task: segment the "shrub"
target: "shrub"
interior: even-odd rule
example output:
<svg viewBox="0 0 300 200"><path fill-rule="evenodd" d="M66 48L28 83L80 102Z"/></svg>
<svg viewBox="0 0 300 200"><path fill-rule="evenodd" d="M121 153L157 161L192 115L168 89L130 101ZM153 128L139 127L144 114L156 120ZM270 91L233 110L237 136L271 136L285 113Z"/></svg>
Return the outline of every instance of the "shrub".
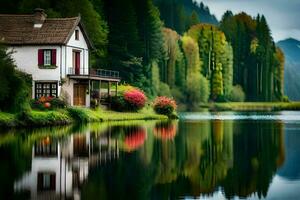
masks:
<svg viewBox="0 0 300 200"><path fill-rule="evenodd" d="M29 100L32 81L31 75L25 73L18 70L17 69L11 56L12 52L7 52L5 48L0 44L0 110L8 112L20 112L29 108Z"/></svg>
<svg viewBox="0 0 300 200"><path fill-rule="evenodd" d="M290 102L288 96L286 96L286 95L282 97L282 101L285 102Z"/></svg>
<svg viewBox="0 0 300 200"><path fill-rule="evenodd" d="M123 97L123 95L119 96L116 96L111 98L111 108L116 111L127 111L128 109L127 103L126 102Z"/></svg>
<svg viewBox="0 0 300 200"><path fill-rule="evenodd" d="M144 107L146 102L147 98L144 93L144 92L138 89L130 89L132 90L125 91L123 97L124 95L124 100L126 101L128 105L130 110L135 111L136 111Z"/></svg>
<svg viewBox="0 0 300 200"><path fill-rule="evenodd" d="M43 96L38 99L39 100L34 99L30 101L31 108L38 110L44 110L57 109L66 108L67 106L67 104L62 100L58 98L50 97L45 97Z"/></svg>
<svg viewBox="0 0 300 200"><path fill-rule="evenodd" d="M81 108L70 107L70 108L67 109L67 110L71 117L77 121L84 122L88 122L90 121L89 116L85 109Z"/></svg>
<svg viewBox="0 0 300 200"><path fill-rule="evenodd" d="M157 97L154 102L153 107L156 113L161 114L167 115L169 116L175 111L177 107L176 103L173 99L163 96L159 97Z"/></svg>
<svg viewBox="0 0 300 200"><path fill-rule="evenodd" d="M112 109L119 111L137 111L143 108L144 107L147 100L147 98L144 93L144 92L138 89L131 86L126 86L126 90L118 94L120 95L112 98Z"/></svg>
<svg viewBox="0 0 300 200"><path fill-rule="evenodd" d="M229 96L229 100L233 102L244 102L245 100L245 94L241 86L240 85L236 85L234 86L233 87L233 88Z"/></svg>

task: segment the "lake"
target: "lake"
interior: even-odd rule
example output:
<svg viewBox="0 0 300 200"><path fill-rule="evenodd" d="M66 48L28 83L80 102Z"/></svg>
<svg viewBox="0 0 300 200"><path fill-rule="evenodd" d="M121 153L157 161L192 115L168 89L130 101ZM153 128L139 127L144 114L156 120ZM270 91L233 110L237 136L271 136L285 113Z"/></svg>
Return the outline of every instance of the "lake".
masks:
<svg viewBox="0 0 300 200"><path fill-rule="evenodd" d="M195 199L286 199L291 200L300 198L300 112L291 112L255 113L237 113L229 112L207 113L180 113L180 120L174 121L137 121L101 123L50 128L32 129L0 130L0 199Z"/></svg>

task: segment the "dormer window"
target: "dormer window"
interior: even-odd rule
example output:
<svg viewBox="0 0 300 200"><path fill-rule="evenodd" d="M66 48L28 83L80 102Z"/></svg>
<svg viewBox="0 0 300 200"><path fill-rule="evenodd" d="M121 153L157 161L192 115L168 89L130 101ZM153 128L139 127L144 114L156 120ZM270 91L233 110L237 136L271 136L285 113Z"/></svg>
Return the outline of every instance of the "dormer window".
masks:
<svg viewBox="0 0 300 200"><path fill-rule="evenodd" d="M75 40L79 40L79 30L75 30Z"/></svg>

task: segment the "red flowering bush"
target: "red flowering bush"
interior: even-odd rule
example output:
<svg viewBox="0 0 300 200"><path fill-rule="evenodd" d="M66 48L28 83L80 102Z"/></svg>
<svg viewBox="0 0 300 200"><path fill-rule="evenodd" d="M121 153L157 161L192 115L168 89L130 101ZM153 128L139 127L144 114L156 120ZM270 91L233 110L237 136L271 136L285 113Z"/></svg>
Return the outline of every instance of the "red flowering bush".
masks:
<svg viewBox="0 0 300 200"><path fill-rule="evenodd" d="M141 90L137 89L130 89L132 90L125 91L123 95L124 99L128 104L130 106L131 110L135 111L140 109L144 107L146 102L147 98L143 92Z"/></svg>
<svg viewBox="0 0 300 200"><path fill-rule="evenodd" d="M175 111L177 107L176 103L173 99L163 96L156 98L153 104L153 109L154 107L155 112L159 114L170 115Z"/></svg>
<svg viewBox="0 0 300 200"><path fill-rule="evenodd" d="M114 110L121 111L137 111L143 108L144 107L147 100L147 98L144 93L144 92L136 88L131 87L123 92L120 96L114 97L112 100L112 107Z"/></svg>

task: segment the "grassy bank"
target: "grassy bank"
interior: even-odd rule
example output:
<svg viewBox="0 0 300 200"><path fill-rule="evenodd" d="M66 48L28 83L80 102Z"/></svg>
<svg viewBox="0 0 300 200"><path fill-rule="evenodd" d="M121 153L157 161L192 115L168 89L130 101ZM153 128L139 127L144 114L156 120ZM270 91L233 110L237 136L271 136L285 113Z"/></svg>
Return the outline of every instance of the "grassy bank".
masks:
<svg viewBox="0 0 300 200"><path fill-rule="evenodd" d="M225 103L213 103L203 104L199 107L203 108L207 108L211 111L270 111L291 110L300 110L300 102L227 102Z"/></svg>
<svg viewBox="0 0 300 200"><path fill-rule="evenodd" d="M28 112L24 112L19 114L13 114L0 112L0 127L30 126L42 126L61 125L70 124L76 122L84 123L89 122L117 121L134 120L164 120L168 119L168 116L155 114L151 108L146 108L138 112L133 113L108 111L100 109L95 110L84 108L73 107L66 109L51 111L39 111L33 110Z"/></svg>

